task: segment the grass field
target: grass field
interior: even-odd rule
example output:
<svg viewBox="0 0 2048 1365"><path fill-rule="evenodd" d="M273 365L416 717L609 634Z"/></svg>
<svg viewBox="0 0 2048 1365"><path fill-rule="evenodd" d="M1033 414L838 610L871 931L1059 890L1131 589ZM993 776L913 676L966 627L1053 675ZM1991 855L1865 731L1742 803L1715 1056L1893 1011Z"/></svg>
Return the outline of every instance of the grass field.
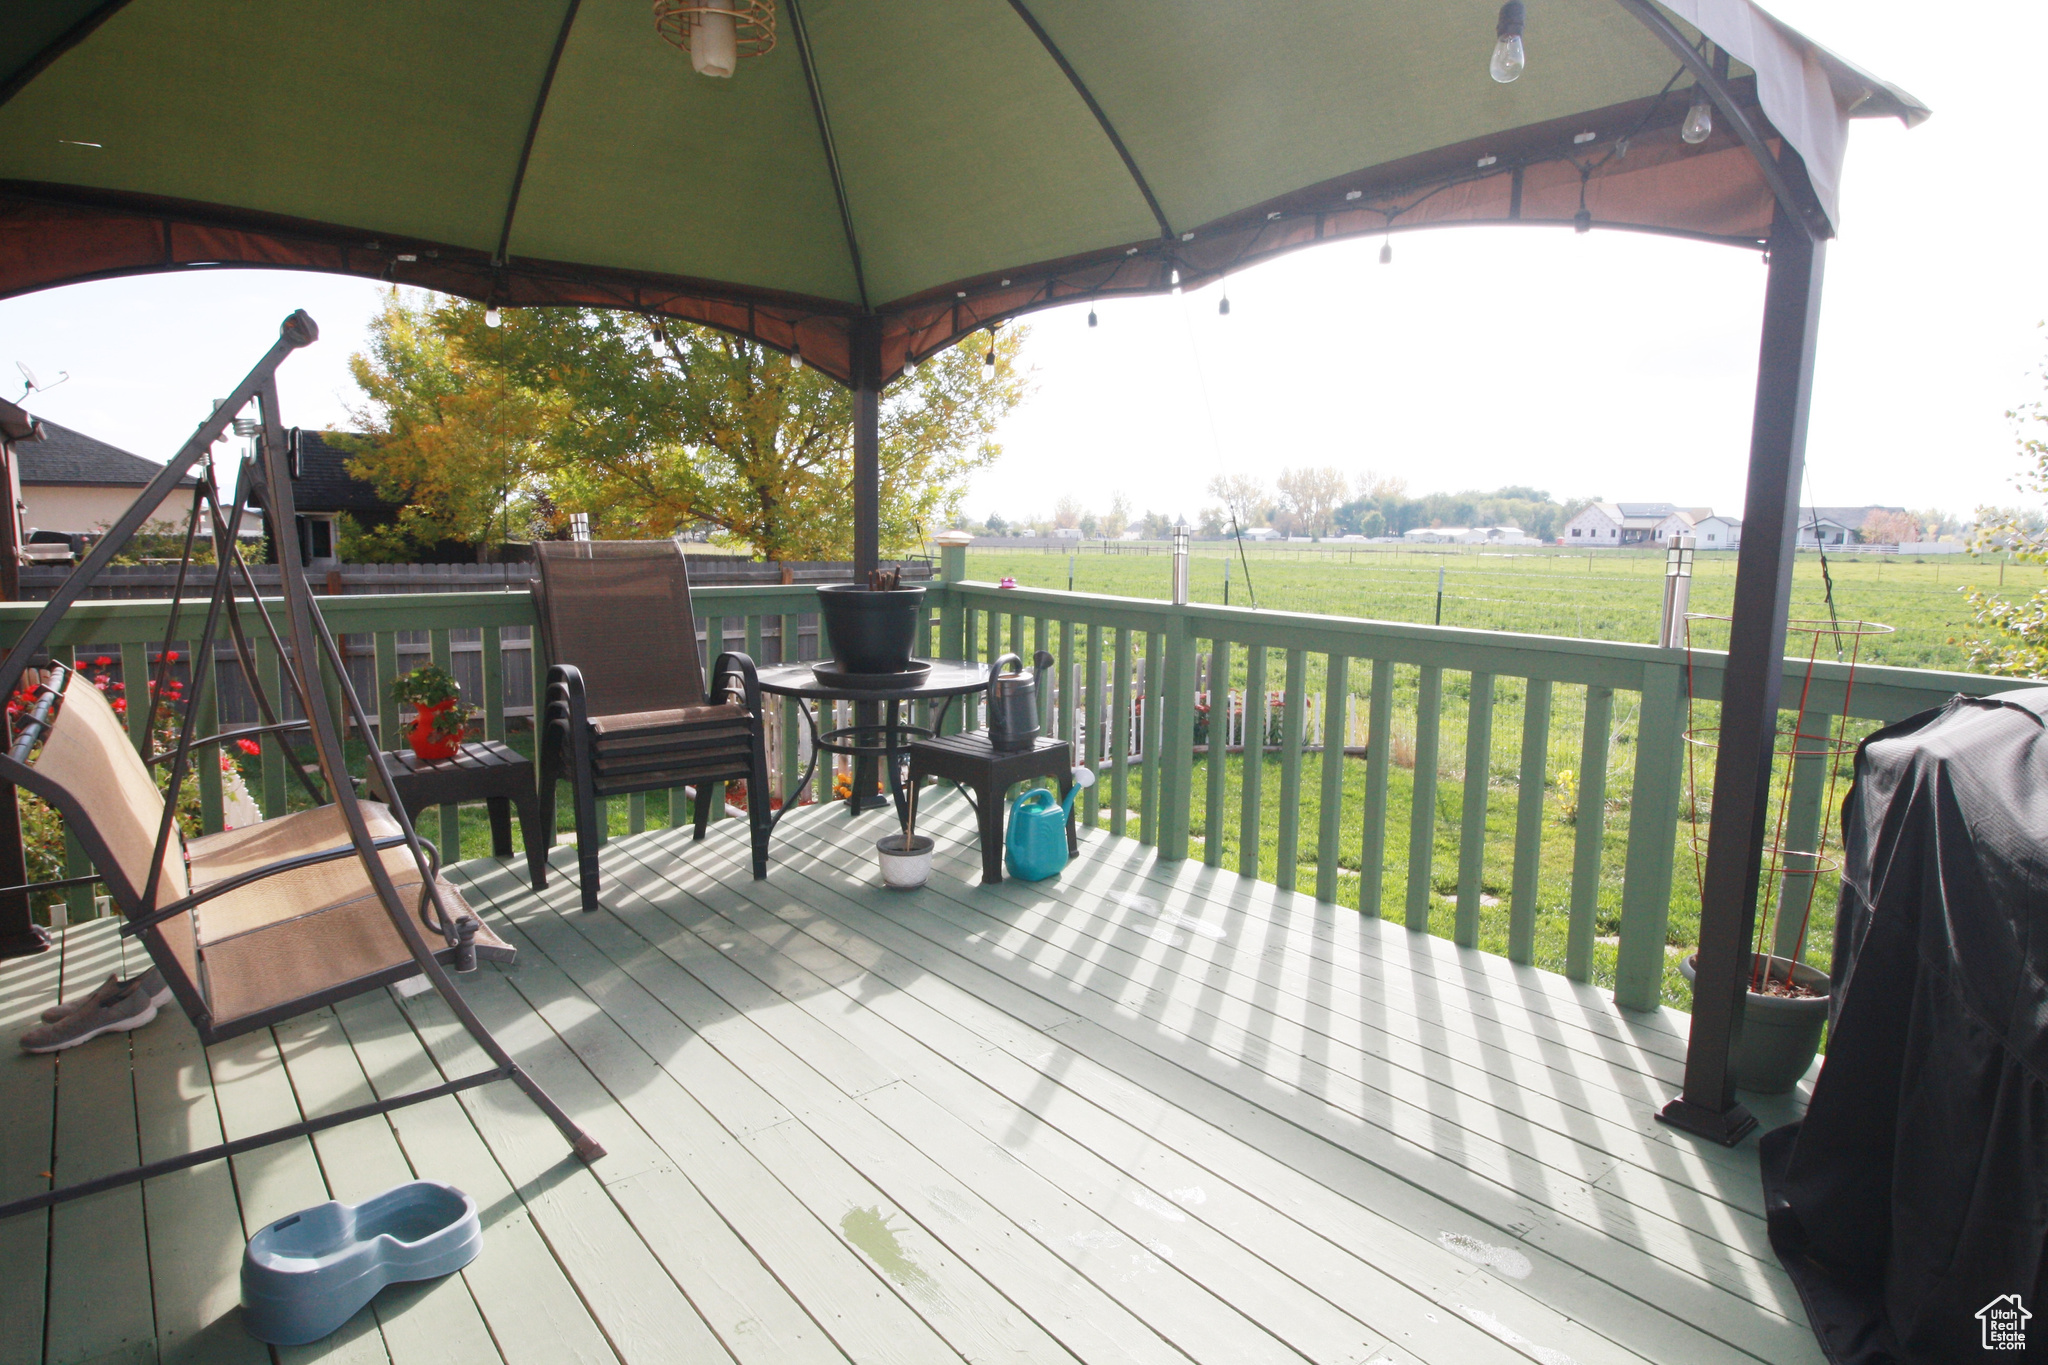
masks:
<svg viewBox="0 0 2048 1365"><path fill-rule="evenodd" d="M1443 625L1647 643L1655 640L1662 605L1663 551L1529 549L1489 552L1480 547L1252 545L1245 552L1258 605L1275 609L1420 623L1434 621L1439 568L1443 570ZM1966 650L1953 640L1968 633L1970 618L1960 591L1965 585L2023 595L2048 584L2044 567L1982 561L1966 555L1911 557L1872 554L1828 558L1837 616L1886 623L1898 633L1871 643L1866 660L1905 667L1962 669ZM1079 552L1073 559L1074 587L1080 591L1164 600L1170 593L1170 556L1160 546L1128 547L1125 553ZM1012 575L1022 586L1066 588L1070 560L1066 551L976 549L969 550L969 577L990 582ZM1198 545L1191 564L1191 594L1197 602L1222 603L1227 561L1232 604L1247 605L1245 566L1233 548L1214 542ZM1732 599L1736 556L1720 551L1697 556L1691 606L1696 613L1726 613ZM1795 567L1793 617L1819 619L1829 616L1819 555L1802 552Z"/></svg>
<svg viewBox="0 0 2048 1365"><path fill-rule="evenodd" d="M1655 639L1661 607L1663 552L1522 550L1506 553L1459 548L1251 546L1246 555L1260 607L1420 623L1435 619L1438 570L1443 569L1443 623L1465 627L1639 642ZM1866 640L1864 661L1907 667L1961 669L1970 621L1959 589L1973 585L2023 595L2044 585L2043 569L1954 556L1919 559L1831 555L1827 566L1839 617L1883 622L1896 632ZM1538 894L1537 963L1556 970L1563 966L1575 826L1571 800L1583 731L1584 688L1559 686L1553 698ZM1480 946L1504 953L1521 749L1523 682L1501 677L1495 690L1487 825ZM1449 936L1462 816L1469 678L1445 675L1429 929ZM1617 695L1610 748L1594 980L1612 984L1636 732L1635 698ZM1711 792L1711 754L1701 750L1678 827L1664 997L1677 1008L1691 1008L1676 962L1697 943L1699 907L1695 837L1703 844ZM1405 920L1417 669L1395 669L1393 755L1383 873L1383 914ZM1164 600L1170 592L1169 555L1092 550L1073 555L1073 586L1081 591ZM1070 564L1067 552L970 550L969 577L986 582L1011 576L1024 586L1066 588ZM1346 759L1338 900L1358 904L1365 763ZM1302 762L1299 887L1313 888L1322 756L1310 752ZM1726 612L1733 592L1734 555L1700 555L1691 602L1695 612ZM1836 882L1827 874L1814 892L1806 959L1825 970L1831 953ZM1820 557L1802 553L1795 568L1794 618L1828 615ZM1192 596L1203 603L1224 601L1226 548L1205 544L1193 557ZM1265 756L1261 873L1270 878L1277 853L1280 763ZM1237 869L1242 758L1229 758L1222 862ZM1245 605L1245 564L1229 550L1230 602ZM1192 828L1203 830L1207 784L1198 759ZM1354 666L1349 677L1362 716L1368 671ZM1311 696L1323 691L1322 663L1312 658L1307 681ZM1717 648L1726 636L1705 623L1695 638ZM1127 805L1135 813L1140 780L1134 764ZM1835 805L1847 790L1847 761L1838 768ZM1695 724L1713 725L1713 708L1703 704ZM1875 727L1859 723L1846 731L1851 742ZM1232 687L1244 683L1241 650ZM1276 660L1267 685L1281 683Z"/></svg>

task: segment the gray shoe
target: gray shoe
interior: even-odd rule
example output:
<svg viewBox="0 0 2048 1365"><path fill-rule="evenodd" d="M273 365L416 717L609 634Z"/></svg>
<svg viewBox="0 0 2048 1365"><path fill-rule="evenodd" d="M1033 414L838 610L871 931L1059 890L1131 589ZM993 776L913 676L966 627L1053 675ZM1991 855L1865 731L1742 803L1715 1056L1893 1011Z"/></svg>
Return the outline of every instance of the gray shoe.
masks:
<svg viewBox="0 0 2048 1365"><path fill-rule="evenodd" d="M81 1009L89 1007L103 1007L138 981L149 991L154 1002L159 1008L172 1002L172 993L156 968L152 967L138 978L125 981L115 974L88 996L45 1008L39 1017L45 1022L55 1022Z"/></svg>
<svg viewBox="0 0 2048 1365"><path fill-rule="evenodd" d="M98 992L82 1007L55 1020L34 1027L22 1035L20 1043L23 1050L32 1053L51 1053L74 1047L106 1032L132 1030L146 1025L157 1016L158 1003L139 977L104 1003L96 1003Z"/></svg>

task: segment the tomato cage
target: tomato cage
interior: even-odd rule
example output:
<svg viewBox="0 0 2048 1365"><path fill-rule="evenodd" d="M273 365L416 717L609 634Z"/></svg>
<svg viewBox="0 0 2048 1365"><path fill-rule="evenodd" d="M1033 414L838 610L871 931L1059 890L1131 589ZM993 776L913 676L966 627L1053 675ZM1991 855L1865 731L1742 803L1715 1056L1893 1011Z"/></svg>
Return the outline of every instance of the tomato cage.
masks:
<svg viewBox="0 0 2048 1365"><path fill-rule="evenodd" d="M1824 873L1840 872L1840 860L1828 850L1839 847L1837 787L1844 757L1852 755L1858 742L1848 738L1847 721L1863 639L1894 633L1893 626L1865 620L1794 619L1787 622L1786 664L1801 667L1797 706L1790 731L1779 728L1773 764L1774 796L1770 838L1764 843L1749 989L1758 993L1797 994L1803 990L1793 984L1793 965L1803 960L1816 889ZM1687 706L1685 731L1686 805L1694 830L1689 839L1696 883L1703 898L1707 831L1698 817L1701 798L1697 769L1699 754L1718 748L1719 726L1698 724L1694 661L1698 635L1717 635L1730 624L1727 616L1688 612L1684 618ZM1821 708L1814 701L1815 666L1825 660L1847 668L1838 715Z"/></svg>

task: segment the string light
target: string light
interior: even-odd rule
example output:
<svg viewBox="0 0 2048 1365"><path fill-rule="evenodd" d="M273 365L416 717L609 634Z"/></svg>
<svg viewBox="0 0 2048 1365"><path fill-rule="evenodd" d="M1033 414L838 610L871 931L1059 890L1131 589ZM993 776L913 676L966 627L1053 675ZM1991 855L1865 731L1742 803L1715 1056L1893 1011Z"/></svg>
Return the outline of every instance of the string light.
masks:
<svg viewBox="0 0 2048 1365"><path fill-rule="evenodd" d="M1095 311L1091 306L1087 320L1087 327L1094 328L1098 326L1098 319Z"/></svg>
<svg viewBox="0 0 2048 1365"><path fill-rule="evenodd" d="M1691 106L1681 127L1681 138L1686 144L1697 145L1703 142L1711 135L1713 127L1711 102L1702 95Z"/></svg>
<svg viewBox="0 0 2048 1365"><path fill-rule="evenodd" d="M801 352L800 346L794 346L791 352L792 365L794 369L799 370L804 369L804 359Z"/></svg>
<svg viewBox="0 0 2048 1365"><path fill-rule="evenodd" d="M1526 63L1523 39L1526 17L1525 0L1506 0L1499 12L1496 31L1497 40L1489 64L1489 73L1494 81L1505 84L1514 82L1523 73Z"/></svg>
<svg viewBox="0 0 2048 1365"><path fill-rule="evenodd" d="M484 313L484 321L487 327L494 328L500 327L502 323L502 315L496 303L488 303Z"/></svg>
<svg viewBox="0 0 2048 1365"><path fill-rule="evenodd" d="M1383 266L1391 264L1393 257L1390 236L1383 240L1378 259Z"/></svg>
<svg viewBox="0 0 2048 1365"><path fill-rule="evenodd" d="M1220 316L1228 316L1232 310L1227 292L1227 280L1222 287L1222 295L1219 301L1218 312Z"/></svg>

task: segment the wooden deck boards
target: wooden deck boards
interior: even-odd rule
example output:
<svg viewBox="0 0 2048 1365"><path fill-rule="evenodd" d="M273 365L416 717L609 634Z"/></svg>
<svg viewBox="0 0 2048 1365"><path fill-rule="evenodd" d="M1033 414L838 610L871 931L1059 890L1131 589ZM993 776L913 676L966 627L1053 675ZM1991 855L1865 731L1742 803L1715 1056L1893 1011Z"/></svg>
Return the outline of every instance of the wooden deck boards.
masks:
<svg viewBox="0 0 2048 1365"><path fill-rule="evenodd" d="M516 1089L494 1085L0 1226L0 1362L119 1360L794 1362L876 1361L1443 1362L1817 1362L1818 1348L1763 1236L1754 1147L1701 1149L1648 1117L1679 1080L1686 1017L1622 1013L1601 992L1191 862L1163 866L1139 843L1096 833L1057 882L983 887L965 803L947 796L923 812L942 849L931 887L904 895L879 890L871 850L888 817L801 811L779 829L770 879L750 880L741 822L721 823L703 845L667 829L607 844L600 914L581 915L566 847L550 890L534 894L514 863L478 859L451 872L521 956L513 970L483 969L464 990L497 1034L610 1153L585 1169ZM438 997L377 994L205 1051L178 1014L50 1060L9 1056L0 1072L0 1191L180 1150L432 1083L479 1061ZM394 1288L327 1342L272 1354L242 1334L233 1309L242 1238L282 1212L330 1197L350 1200L416 1175L448 1179L478 1198L487 1247L470 1269L439 1284ZM56 991L89 991L123 955L103 922L67 932L59 952L0 968L0 1021L18 1032Z"/></svg>

